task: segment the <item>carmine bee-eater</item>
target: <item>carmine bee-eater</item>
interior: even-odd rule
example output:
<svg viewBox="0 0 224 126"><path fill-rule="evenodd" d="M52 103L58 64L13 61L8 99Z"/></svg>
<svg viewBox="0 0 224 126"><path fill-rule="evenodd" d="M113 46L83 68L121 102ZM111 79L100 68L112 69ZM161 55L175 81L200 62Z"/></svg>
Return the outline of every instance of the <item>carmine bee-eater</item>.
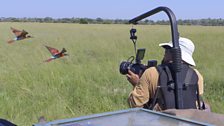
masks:
<svg viewBox="0 0 224 126"><path fill-rule="evenodd" d="M28 32L24 30L20 30L10 27L12 28L10 28L12 32L13 32L16 37L13 39L8 41L9 45L10 44L16 41L22 40L28 38L32 38L32 36L28 35Z"/></svg>
<svg viewBox="0 0 224 126"><path fill-rule="evenodd" d="M64 47L60 53L59 50L56 49L48 46L45 46L49 51L51 53L52 57L44 61L45 62L49 62L55 59L60 58L64 56L68 56L69 55L64 53L67 52L65 48Z"/></svg>

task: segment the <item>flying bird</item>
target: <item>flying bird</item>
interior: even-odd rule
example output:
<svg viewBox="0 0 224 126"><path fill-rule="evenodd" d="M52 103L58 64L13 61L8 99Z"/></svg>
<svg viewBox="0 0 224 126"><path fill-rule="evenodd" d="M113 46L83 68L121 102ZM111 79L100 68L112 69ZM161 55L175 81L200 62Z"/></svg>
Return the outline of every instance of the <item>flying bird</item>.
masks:
<svg viewBox="0 0 224 126"><path fill-rule="evenodd" d="M16 37L13 39L8 41L9 45L10 44L16 41L22 40L28 38L32 38L32 36L28 35L28 32L24 30L19 30L12 27L10 28L12 32L13 32Z"/></svg>
<svg viewBox="0 0 224 126"><path fill-rule="evenodd" d="M60 51L56 49L48 46L45 46L49 51L51 53L52 57L44 61L45 62L49 62L55 59L60 58L66 56L67 56L69 55L64 52L67 52L65 48L61 49L63 50L59 52Z"/></svg>

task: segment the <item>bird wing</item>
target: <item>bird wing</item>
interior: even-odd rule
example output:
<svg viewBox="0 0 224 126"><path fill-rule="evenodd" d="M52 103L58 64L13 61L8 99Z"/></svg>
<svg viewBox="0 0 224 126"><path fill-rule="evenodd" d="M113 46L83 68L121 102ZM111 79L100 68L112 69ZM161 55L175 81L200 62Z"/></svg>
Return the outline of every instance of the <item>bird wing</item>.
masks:
<svg viewBox="0 0 224 126"><path fill-rule="evenodd" d="M56 49L48 46L45 46L49 51L50 52L52 56L54 56L60 53L59 50Z"/></svg>
<svg viewBox="0 0 224 126"><path fill-rule="evenodd" d="M55 55L55 57L59 58L64 56L68 54L66 54L64 53L68 51L64 48L63 48L61 52Z"/></svg>
<svg viewBox="0 0 224 126"><path fill-rule="evenodd" d="M11 29L13 33L14 33L16 37L19 37L22 33L22 31L14 28L12 26Z"/></svg>

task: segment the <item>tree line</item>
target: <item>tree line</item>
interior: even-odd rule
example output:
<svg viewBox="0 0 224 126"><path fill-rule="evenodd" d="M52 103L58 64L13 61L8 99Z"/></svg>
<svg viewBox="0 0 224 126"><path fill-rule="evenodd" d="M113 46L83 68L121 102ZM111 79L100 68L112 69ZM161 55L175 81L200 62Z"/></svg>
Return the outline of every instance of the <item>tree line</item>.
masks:
<svg viewBox="0 0 224 126"><path fill-rule="evenodd" d="M94 19L88 18L57 18L57 19L49 17L41 18L16 18L12 17L4 18L6 17L1 17L0 20L0 22L30 22L49 23L70 23L89 24L129 24L129 20L125 19L106 19L98 18ZM205 19L188 19L184 20L180 19L176 21L178 21L178 25L192 25L211 26L224 26L224 19L214 19L209 18ZM139 24L146 25L168 25L171 23L167 20L159 20L155 21L146 19L139 22Z"/></svg>

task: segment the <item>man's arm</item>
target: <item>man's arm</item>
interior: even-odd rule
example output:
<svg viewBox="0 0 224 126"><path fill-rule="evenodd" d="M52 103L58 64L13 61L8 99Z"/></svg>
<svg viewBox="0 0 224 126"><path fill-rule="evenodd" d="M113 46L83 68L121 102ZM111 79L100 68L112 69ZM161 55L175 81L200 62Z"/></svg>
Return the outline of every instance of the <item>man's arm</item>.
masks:
<svg viewBox="0 0 224 126"><path fill-rule="evenodd" d="M143 74L136 85L133 85L133 89L130 94L128 100L129 105L132 107L143 107L149 100L154 94L157 86L158 77L158 73L155 67L153 67L148 69L143 73Z"/></svg>
<svg viewBox="0 0 224 126"><path fill-rule="evenodd" d="M202 95L203 95L204 89L204 82L203 77L197 69L194 69L196 73L198 76L198 80L199 94Z"/></svg>

